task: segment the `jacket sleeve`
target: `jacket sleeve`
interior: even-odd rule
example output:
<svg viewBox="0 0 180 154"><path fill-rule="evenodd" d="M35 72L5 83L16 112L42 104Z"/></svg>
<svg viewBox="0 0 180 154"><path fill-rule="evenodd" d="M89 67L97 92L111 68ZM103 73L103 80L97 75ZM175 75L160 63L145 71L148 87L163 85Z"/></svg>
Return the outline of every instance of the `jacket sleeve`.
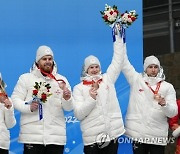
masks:
<svg viewBox="0 0 180 154"><path fill-rule="evenodd" d="M74 114L77 119L81 121L82 120L90 114L90 113L96 105L96 100L93 99L90 95L86 98L84 98L81 92L81 89L77 86L75 86L73 90L74 104Z"/></svg>
<svg viewBox="0 0 180 154"><path fill-rule="evenodd" d="M178 122L179 116L177 115L171 118L169 118L169 125L170 129L174 130L179 126Z"/></svg>
<svg viewBox="0 0 180 154"><path fill-rule="evenodd" d="M123 60L123 51L124 53L123 46L123 39L118 36L116 36L116 40L113 45L114 52L113 55L111 63L108 68L106 72L107 74L107 76L112 83L115 83L119 75L122 68Z"/></svg>
<svg viewBox="0 0 180 154"><path fill-rule="evenodd" d="M177 100L178 114L175 116L171 118L169 118L169 127L173 130L175 130L179 125L178 121L179 121L180 114L179 110L180 112L180 100Z"/></svg>
<svg viewBox="0 0 180 154"><path fill-rule="evenodd" d="M30 110L30 105L26 105L25 103L25 99L27 95L26 83L26 79L29 79L29 77L25 75L21 75L19 78L18 82L17 83L11 96L12 101L14 105L14 108L23 113L33 113Z"/></svg>
<svg viewBox="0 0 180 154"><path fill-rule="evenodd" d="M126 79L129 83L130 84L132 84L135 80L136 82L136 80L138 77L139 73L138 72L137 73L135 69L131 64L127 56L127 48L125 43L123 46L124 52L124 56L123 54L124 58L122 70L123 74L125 75Z"/></svg>
<svg viewBox="0 0 180 154"><path fill-rule="evenodd" d="M72 101L73 103L72 92L71 93L71 98L68 100L64 100L66 99L62 98L62 105L63 109L67 111L71 111L73 109L73 105ZM71 87L70 86L69 82L67 80L65 81L66 83L67 88L71 91Z"/></svg>
<svg viewBox="0 0 180 154"><path fill-rule="evenodd" d="M165 97L166 105L167 106L163 106L162 109L164 113L167 117L171 118L177 115L178 113L178 109L176 101L176 93L174 88L173 85L170 84L169 88L168 86L168 90Z"/></svg>
<svg viewBox="0 0 180 154"><path fill-rule="evenodd" d="M16 122L16 120L14 114L14 108L12 104L12 107L9 109L6 108L6 106L4 110L5 116L5 120L4 118L6 126L8 129L9 129L15 126Z"/></svg>

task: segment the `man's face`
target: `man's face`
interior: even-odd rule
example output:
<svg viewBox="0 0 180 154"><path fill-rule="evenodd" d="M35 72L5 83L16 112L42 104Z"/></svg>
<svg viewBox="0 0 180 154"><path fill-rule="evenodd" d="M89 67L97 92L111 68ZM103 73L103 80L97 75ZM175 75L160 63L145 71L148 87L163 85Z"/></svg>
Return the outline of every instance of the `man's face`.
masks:
<svg viewBox="0 0 180 154"><path fill-rule="evenodd" d="M99 65L95 64L91 65L90 65L87 71L87 72L90 76L97 75L100 73L100 69Z"/></svg>
<svg viewBox="0 0 180 154"><path fill-rule="evenodd" d="M37 63L39 68L43 71L47 73L51 73L51 72L53 68L53 57L50 55L45 55L47 56L43 56L38 62L39 63Z"/></svg>
<svg viewBox="0 0 180 154"><path fill-rule="evenodd" d="M158 65L152 64L148 66L146 70L147 75L150 77L156 77L159 71L159 69Z"/></svg>

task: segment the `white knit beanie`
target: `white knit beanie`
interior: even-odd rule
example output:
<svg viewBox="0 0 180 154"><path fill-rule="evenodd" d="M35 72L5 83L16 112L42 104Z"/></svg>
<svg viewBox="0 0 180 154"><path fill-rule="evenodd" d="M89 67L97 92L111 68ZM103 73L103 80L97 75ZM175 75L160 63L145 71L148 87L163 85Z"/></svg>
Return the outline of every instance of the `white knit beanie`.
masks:
<svg viewBox="0 0 180 154"><path fill-rule="evenodd" d="M84 61L84 71L87 72L87 71L89 67L89 66L94 64L99 65L99 67L101 67L100 64L100 62L98 58L92 55L91 55L87 57L86 57Z"/></svg>
<svg viewBox="0 0 180 154"><path fill-rule="evenodd" d="M160 63L157 57L156 57L152 55L153 56L149 56L145 58L144 63L144 71L146 71L147 67L152 64L158 65L159 69L160 67Z"/></svg>
<svg viewBox="0 0 180 154"><path fill-rule="evenodd" d="M50 55L53 57L53 52L50 47L43 45L44 46L40 46L37 50L36 57L36 62L38 62L43 56Z"/></svg>

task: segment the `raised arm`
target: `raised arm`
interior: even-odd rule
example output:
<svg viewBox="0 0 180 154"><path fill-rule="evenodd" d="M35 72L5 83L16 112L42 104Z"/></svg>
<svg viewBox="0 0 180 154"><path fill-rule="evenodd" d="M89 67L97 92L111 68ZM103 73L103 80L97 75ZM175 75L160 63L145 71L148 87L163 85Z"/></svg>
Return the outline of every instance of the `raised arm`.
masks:
<svg viewBox="0 0 180 154"><path fill-rule="evenodd" d="M112 83L115 83L119 75L122 68L123 62L123 57L124 53L123 46L124 42L123 44L123 39L121 37L117 36L116 35L116 40L113 45L114 52L113 55L111 63L108 68L106 74L107 72L107 75L109 79Z"/></svg>
<svg viewBox="0 0 180 154"><path fill-rule="evenodd" d="M124 61L123 59L122 71L125 76L127 80L130 84L134 82L137 78L139 74L140 73L136 72L135 68L133 66L130 62L127 55L127 48L126 44L127 43L123 44L123 48L124 52L123 51L124 55L123 54L124 59L123 57Z"/></svg>

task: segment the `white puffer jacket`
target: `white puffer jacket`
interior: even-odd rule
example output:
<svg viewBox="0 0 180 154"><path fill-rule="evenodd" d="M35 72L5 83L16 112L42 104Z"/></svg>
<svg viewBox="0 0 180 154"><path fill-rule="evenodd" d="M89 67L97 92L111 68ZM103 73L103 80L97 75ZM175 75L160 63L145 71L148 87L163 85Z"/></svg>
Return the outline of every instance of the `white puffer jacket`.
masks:
<svg viewBox="0 0 180 154"><path fill-rule="evenodd" d="M15 126L16 122L16 120L14 114L14 110L13 106L9 109L8 110L5 106L4 108L4 104L0 103L0 148L2 149L6 149L8 150L10 146L10 133L8 129L9 129Z"/></svg>
<svg viewBox="0 0 180 154"><path fill-rule="evenodd" d="M146 75L141 74L135 71L134 67L130 63L128 59L126 53L125 55L124 62L122 70L128 81L130 85L130 95L128 108L126 117L125 122L126 135L133 139L133 140L149 144L163 145L167 145L168 129L168 118L175 116L177 114L176 93L172 84L165 82L163 78L159 77L151 78ZM159 89L158 93L165 98L166 106L162 106L158 105L158 102L154 100L154 94L151 90L146 84L145 82L151 83L151 88L155 90L157 85L158 81L162 81ZM126 52L126 43L124 46L125 54Z"/></svg>
<svg viewBox="0 0 180 154"><path fill-rule="evenodd" d="M23 143L42 144L47 144L66 145L66 127L64 115L63 110L71 111L73 107L72 103L72 99L67 101L63 99L62 95L62 91L59 87L57 81L48 77L44 77L36 66L35 66L31 72L24 74L20 76L18 81L12 94L12 100L14 104L15 109L21 112L19 142ZM24 103L32 100L32 92L34 88L35 82L45 82L50 84L51 88L50 87L51 96L47 98L47 102L43 103L42 107L43 109L43 119L39 120L39 110L32 112L30 110L30 105ZM56 68L55 66L52 73L56 79L61 79L65 81L67 87L71 90L70 86L66 78L56 73Z"/></svg>
<svg viewBox="0 0 180 154"><path fill-rule="evenodd" d="M89 90L91 87L91 85L83 85L83 83L82 82L75 86L73 90L74 102L74 111L75 115L80 121L80 122L84 144L85 145L89 145L97 142L101 142L102 138L104 135L108 135L110 138L110 140L118 137L123 134L124 134L125 131L120 108L118 100L116 94L115 83L120 73L122 66L123 61L122 60L123 56L122 58L123 53L119 51L123 46L122 40L119 38L115 39L117 40L114 44L114 53L111 64L109 66L106 73L102 75L102 81L99 86L97 98L95 101L89 94Z"/></svg>

